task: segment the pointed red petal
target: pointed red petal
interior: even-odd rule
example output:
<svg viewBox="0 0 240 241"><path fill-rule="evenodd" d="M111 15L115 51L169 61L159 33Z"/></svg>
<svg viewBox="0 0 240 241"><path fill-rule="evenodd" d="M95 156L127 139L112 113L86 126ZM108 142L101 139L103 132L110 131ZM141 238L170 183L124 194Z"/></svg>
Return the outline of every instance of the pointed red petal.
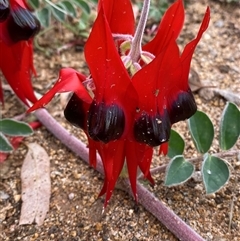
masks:
<svg viewBox="0 0 240 241"><path fill-rule="evenodd" d="M172 38L176 40L179 35L184 23L184 11L183 2L182 0L178 0L170 6L163 16L163 17L160 23L156 36L148 43L143 47L143 50L150 52L156 56L157 55L164 49L170 40Z"/></svg>
<svg viewBox="0 0 240 241"><path fill-rule="evenodd" d="M127 34L133 35L135 26L134 20L134 16L131 3L130 0L123 0L119 1L113 0L102 0L100 1L99 2L99 9L103 6L106 17L110 27L112 33Z"/></svg>
<svg viewBox="0 0 240 241"><path fill-rule="evenodd" d="M59 74L59 78L51 90L50 90L39 100L27 111L30 112L43 107L48 103L49 103L56 93L70 92L71 91L76 93L80 99L81 99L87 103L91 103L92 99L82 83L86 78L86 77L75 70L70 68L63 68L65 69L61 69Z"/></svg>
<svg viewBox="0 0 240 241"><path fill-rule="evenodd" d="M112 100L117 99L121 101L125 95L125 91L130 83L130 79L126 70L120 58L114 42L112 36L111 31L108 24L104 13L102 8L101 8L90 35L86 43L85 48L85 55L94 83L96 87L96 98L97 102L101 101L104 99L107 104L112 102Z"/></svg>
<svg viewBox="0 0 240 241"><path fill-rule="evenodd" d="M109 144L104 144L100 142L98 142L98 151L101 157L103 164L105 172L105 176L104 185L99 195L100 196L104 194L106 192L104 207L106 207L111 197L117 180L120 174L123 167L125 156L124 148L125 144L124 141L115 141L111 142L107 143Z"/></svg>
<svg viewBox="0 0 240 241"><path fill-rule="evenodd" d="M136 201L137 201L136 185L137 177L137 168L139 167L143 173L146 178L153 184L154 183L149 171L153 153L153 148L148 146L147 145L132 141L126 141L125 147L126 153L126 158L128 170L129 178L131 184L132 192Z"/></svg>
<svg viewBox="0 0 240 241"><path fill-rule="evenodd" d="M2 70L3 74L17 96L27 105L28 105L27 99L32 102L36 102L37 100L34 94L31 82L31 76L33 71L35 71L33 67L32 48L32 41L27 41L29 42L23 41L19 42L10 46L6 45L2 40L0 43L1 55L6 57L0 59L0 69Z"/></svg>
<svg viewBox="0 0 240 241"><path fill-rule="evenodd" d="M166 143L161 144L159 150L159 156L162 152L163 155L167 155L168 151L168 142L164 142Z"/></svg>
<svg viewBox="0 0 240 241"><path fill-rule="evenodd" d="M139 166L144 175L144 177L148 179L152 185L154 185L154 181L151 175L150 171L150 167L152 160L153 152L153 148L149 147L150 146L145 146L145 148L144 155L142 160L139 164Z"/></svg>
<svg viewBox="0 0 240 241"><path fill-rule="evenodd" d="M183 74L182 78L184 83L185 83L185 86L188 85L188 78L191 60L195 49L202 36L202 35L206 30L208 27L210 19L210 8L208 7L205 13L203 20L196 38L190 42L186 45L181 56L181 60L183 68Z"/></svg>
<svg viewBox="0 0 240 241"><path fill-rule="evenodd" d="M177 94L175 90L179 91L181 88L181 82L178 81L181 77L182 71L178 47L174 39L171 39L164 51L155 58L152 62L147 65L133 76L132 82L139 96L139 106L140 110L138 115L140 116L144 111L153 115L157 112L162 115L167 106L167 101L169 97L172 98L169 94Z"/></svg>

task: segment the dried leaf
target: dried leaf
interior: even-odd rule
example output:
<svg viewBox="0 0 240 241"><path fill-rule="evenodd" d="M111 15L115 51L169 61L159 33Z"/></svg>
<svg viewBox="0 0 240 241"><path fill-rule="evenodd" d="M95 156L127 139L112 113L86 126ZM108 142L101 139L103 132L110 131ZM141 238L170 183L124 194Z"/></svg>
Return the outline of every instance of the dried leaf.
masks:
<svg viewBox="0 0 240 241"><path fill-rule="evenodd" d="M199 95L203 98L207 100L208 100L212 99L215 95L214 92L214 88L216 88L216 86L214 86L209 83L205 81L204 84L200 79L198 73L193 69L191 67L189 74L189 80L188 80L190 88L192 92L199 92Z"/></svg>
<svg viewBox="0 0 240 241"><path fill-rule="evenodd" d="M29 149L22 166L21 174L22 186L22 193L21 195L23 203L21 208L20 225L33 223L35 221L38 225L42 225L46 215L49 209L49 205L51 189L50 172L50 164L49 157L45 150L39 145L35 143L28 144Z"/></svg>
<svg viewBox="0 0 240 241"><path fill-rule="evenodd" d="M198 74L195 70L191 68L189 74L189 85L192 92L195 92L199 90L203 87L203 84L202 84Z"/></svg>

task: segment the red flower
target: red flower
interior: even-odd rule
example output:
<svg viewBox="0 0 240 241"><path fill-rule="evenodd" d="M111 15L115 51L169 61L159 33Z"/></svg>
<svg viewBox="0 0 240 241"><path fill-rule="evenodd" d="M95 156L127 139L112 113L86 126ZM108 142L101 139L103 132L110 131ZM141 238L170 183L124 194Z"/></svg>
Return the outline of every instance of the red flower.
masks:
<svg viewBox="0 0 240 241"><path fill-rule="evenodd" d="M140 43L149 7L149 0L145 1L142 15L135 33L133 28L134 24L133 12L129 0L118 1L110 0L100 0L98 15L86 44L84 52L91 76L87 77L71 69L62 69L58 80L54 87L28 110L32 111L48 103L57 92L73 91L74 92L64 111L65 116L68 121L84 130L88 138L89 144L89 157L91 165L96 166L96 153L100 154L105 172L105 179L103 187L99 195L106 194L105 205L106 206L112 194L113 189L126 161L130 183L136 200L136 188L137 168L139 167L149 181L154 183L149 171L154 146L162 145L160 149L165 155L167 151L167 143L170 133L171 125L179 121L190 117L196 110L196 105L188 84L188 76L192 55L197 44L208 25L210 13L207 9L202 25L196 38L187 45L181 55L176 42L182 27L184 19L184 11L182 1L178 0L167 10L161 22L157 33L154 39L142 48Z"/></svg>
<svg viewBox="0 0 240 241"><path fill-rule="evenodd" d="M9 2L2 0L0 0L0 45L1 53L0 64L0 68L3 74L17 96L27 105L28 105L27 99L34 103L34 102L38 101L34 95L31 82L31 77L35 72L33 65L33 56L32 37L39 31L40 27L39 21L36 18L30 11L25 1L23 0L10 0ZM0 82L0 101L3 102L3 96Z"/></svg>

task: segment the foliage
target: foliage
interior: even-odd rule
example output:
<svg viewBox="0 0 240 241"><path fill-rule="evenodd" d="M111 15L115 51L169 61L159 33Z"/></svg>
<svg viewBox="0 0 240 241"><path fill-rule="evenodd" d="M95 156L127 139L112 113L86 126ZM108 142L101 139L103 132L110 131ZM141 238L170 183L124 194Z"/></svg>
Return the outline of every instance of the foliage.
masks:
<svg viewBox="0 0 240 241"><path fill-rule="evenodd" d="M41 24L44 28L48 28L53 25L53 21L58 21L77 35L81 35L82 36L87 37L89 33L88 32L94 16L92 9L96 7L97 0L88 0L90 1L82 0L59 0L55 1L45 0L28 0L30 6L34 9L35 13L39 20Z"/></svg>
<svg viewBox="0 0 240 241"><path fill-rule="evenodd" d="M7 119L1 119L0 122L0 152L10 152L14 149L7 137L7 136L11 137L16 136L27 136L32 134L33 132L31 126L24 122L5 118Z"/></svg>
<svg viewBox="0 0 240 241"><path fill-rule="evenodd" d="M198 111L188 121L189 130L195 146L199 153L203 154L202 159L203 161L201 171L203 181L207 194L216 192L226 184L230 176L230 171L226 161L218 157L208 153L213 141L214 133L213 125L209 117L204 112ZM240 113L239 108L235 104L228 102L225 107L221 117L220 123L219 146L222 150L227 150L233 147L236 143L240 134ZM182 156L174 156L168 165L165 180L165 185L170 186L177 185L187 181L192 176L194 168L194 165L188 161ZM177 138L174 134L170 140L170 146L169 148L178 150L174 143L179 142L179 135Z"/></svg>

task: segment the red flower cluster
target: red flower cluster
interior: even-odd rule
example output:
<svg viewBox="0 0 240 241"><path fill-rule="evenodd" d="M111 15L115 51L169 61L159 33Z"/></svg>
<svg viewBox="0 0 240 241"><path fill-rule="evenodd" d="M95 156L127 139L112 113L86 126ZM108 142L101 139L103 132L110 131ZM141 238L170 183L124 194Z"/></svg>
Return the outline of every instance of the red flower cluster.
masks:
<svg viewBox="0 0 240 241"><path fill-rule="evenodd" d="M31 82L31 76L35 71L33 65L33 60L32 37L40 30L40 24L36 17L32 14L24 0L0 0L0 69L13 90L20 99L27 105L28 105L27 99L34 103L38 100L34 95ZM3 97L1 83L0 81L0 101L3 102Z"/></svg>
<svg viewBox="0 0 240 241"><path fill-rule="evenodd" d="M105 206L107 205L117 180L126 161L130 183L136 200L136 185L137 169L139 168L148 180L154 183L149 171L154 147L161 145L160 152L167 153L167 144L170 134L171 125L181 120L188 118L194 114L197 108L192 94L188 84L188 78L191 59L194 51L203 33L207 29L210 17L210 12L208 7L196 38L188 43L180 55L176 40L182 28L184 19L184 10L182 0L177 0L166 12L160 23L156 36L145 46L141 47L142 34L144 29L149 8L149 0L145 0L141 17L137 28L134 33L134 18L130 0L115 1L111 0L100 0L98 15L86 44L84 52L91 75L87 77L70 68L62 69L57 82L52 89L28 110L32 111L45 105L58 93L70 91L74 92L64 111L66 119L74 125L83 129L88 137L89 145L89 157L91 165L96 166L96 152L100 154L105 172L105 180L100 195L106 194Z"/></svg>

